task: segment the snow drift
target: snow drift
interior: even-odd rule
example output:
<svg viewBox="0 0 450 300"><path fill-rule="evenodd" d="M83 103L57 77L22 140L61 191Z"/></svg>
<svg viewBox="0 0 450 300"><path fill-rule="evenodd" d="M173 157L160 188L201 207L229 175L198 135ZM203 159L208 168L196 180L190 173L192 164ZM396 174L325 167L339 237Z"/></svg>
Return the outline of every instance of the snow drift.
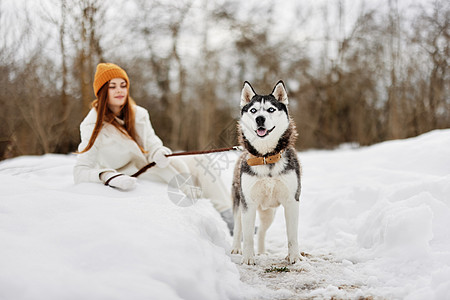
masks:
<svg viewBox="0 0 450 300"><path fill-rule="evenodd" d="M226 226L207 200L200 200L195 206L181 208L168 201L166 185L142 181L136 189L130 192L123 192L97 184L73 185L72 172L75 157L59 155L45 155L41 157L19 157L2 163L0 177L1 184L0 221L0 299L221 299L236 298L240 290L239 274L226 253L229 242Z"/></svg>
<svg viewBox="0 0 450 300"><path fill-rule="evenodd" d="M333 151L312 151L301 154L304 169L302 203L300 210L300 240L304 247L312 251L320 249L334 253L337 258L351 261L359 265L360 279L369 294L386 298L429 299L446 299L450 293L450 191L450 130L437 130L418 137L405 140L390 141L369 147L353 149L341 149Z"/></svg>
<svg viewBox="0 0 450 300"><path fill-rule="evenodd" d="M189 207L178 207L169 200L167 186L159 183L140 181L135 191L123 192L97 184L73 185L72 172L75 157L71 155L24 156L0 162L0 299L281 299L301 297L324 298L354 298L369 296L376 298L446 299L450 292L450 130L437 130L415 138L387 142L364 148L343 148L332 151L308 151L299 153L303 168L299 231L301 251L306 253L303 261L292 269L299 272L270 276L260 275L264 264L282 263L287 251L283 209L279 209L266 238L269 255L257 258L257 266L238 266L239 256L228 255L231 240L225 224L206 198ZM223 180L230 185L233 165L227 164L223 170ZM230 152L229 162L237 158Z"/></svg>

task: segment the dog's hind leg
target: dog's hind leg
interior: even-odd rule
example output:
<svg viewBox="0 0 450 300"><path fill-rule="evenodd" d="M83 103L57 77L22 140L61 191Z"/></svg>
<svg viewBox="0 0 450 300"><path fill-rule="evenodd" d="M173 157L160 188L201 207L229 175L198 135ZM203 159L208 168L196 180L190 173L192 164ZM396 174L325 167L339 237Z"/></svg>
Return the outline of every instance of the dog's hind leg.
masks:
<svg viewBox="0 0 450 300"><path fill-rule="evenodd" d="M242 224L241 209L239 206L234 213L234 220L233 239L233 243L231 253L234 254L242 254L241 246L242 232Z"/></svg>
<svg viewBox="0 0 450 300"><path fill-rule="evenodd" d="M289 263L293 264L300 260L300 257L298 243L298 224L299 206L299 202L295 200L291 201L288 201L284 206L288 243L288 255L286 258Z"/></svg>
<svg viewBox="0 0 450 300"><path fill-rule="evenodd" d="M260 220L260 227L258 231L258 254L264 254L266 253L265 246L265 239L266 233L268 229L272 223L274 219L276 208L269 208L264 210L262 209L258 209Z"/></svg>

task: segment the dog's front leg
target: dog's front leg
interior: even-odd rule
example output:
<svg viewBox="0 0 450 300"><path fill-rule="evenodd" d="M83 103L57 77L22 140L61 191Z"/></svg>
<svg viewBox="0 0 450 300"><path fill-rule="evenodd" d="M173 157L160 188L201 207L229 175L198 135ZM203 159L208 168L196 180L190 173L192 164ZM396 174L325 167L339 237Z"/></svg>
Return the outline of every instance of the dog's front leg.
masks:
<svg viewBox="0 0 450 300"><path fill-rule="evenodd" d="M234 223L233 238L233 242L231 254L242 254L241 246L242 232L242 217L241 213L242 209L241 207L238 207L234 213Z"/></svg>
<svg viewBox="0 0 450 300"><path fill-rule="evenodd" d="M242 224L243 238L243 254L242 263L250 265L255 265L254 254L254 231L256 211L256 204L248 204L246 209L244 208L241 209Z"/></svg>
<svg viewBox="0 0 450 300"><path fill-rule="evenodd" d="M286 258L290 264L294 264L300 260L298 242L298 222L299 206L299 202L294 200L295 201L289 201L284 205L288 243L288 255Z"/></svg>

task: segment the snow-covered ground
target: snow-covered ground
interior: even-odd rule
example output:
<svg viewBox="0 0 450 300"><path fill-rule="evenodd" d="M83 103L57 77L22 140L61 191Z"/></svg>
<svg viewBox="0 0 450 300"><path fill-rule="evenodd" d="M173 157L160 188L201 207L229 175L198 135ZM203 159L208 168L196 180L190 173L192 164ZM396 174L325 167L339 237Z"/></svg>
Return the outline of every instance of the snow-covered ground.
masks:
<svg viewBox="0 0 450 300"><path fill-rule="evenodd" d="M287 250L283 211L280 207L274 223L268 232L267 241L268 256L257 256L257 266L239 265L240 255L229 255L231 240L224 222L205 198L188 207L178 207L170 201L166 185L142 180L134 191L122 192L97 184L72 184L72 169L75 159L72 155L47 155L36 157L26 156L0 162L0 299L273 299L353 299L364 298L385 299L450 299L450 130L437 130L412 139L387 142L364 148L343 148L332 151L308 151L299 153L303 168L303 188L301 197L299 234L303 260L295 265L288 265L284 260ZM236 154L230 153L222 174L225 182L230 185L233 165L227 163L234 160Z"/></svg>

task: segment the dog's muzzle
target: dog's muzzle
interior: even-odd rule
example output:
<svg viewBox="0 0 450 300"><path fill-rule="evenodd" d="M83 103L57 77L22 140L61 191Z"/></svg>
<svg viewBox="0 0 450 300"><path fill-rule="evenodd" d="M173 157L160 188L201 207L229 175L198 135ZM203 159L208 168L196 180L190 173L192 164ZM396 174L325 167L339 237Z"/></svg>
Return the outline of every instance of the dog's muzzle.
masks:
<svg viewBox="0 0 450 300"><path fill-rule="evenodd" d="M275 126L272 129L268 130L264 127L260 127L255 131L258 136L262 138L263 137L267 136L269 134L274 130Z"/></svg>

